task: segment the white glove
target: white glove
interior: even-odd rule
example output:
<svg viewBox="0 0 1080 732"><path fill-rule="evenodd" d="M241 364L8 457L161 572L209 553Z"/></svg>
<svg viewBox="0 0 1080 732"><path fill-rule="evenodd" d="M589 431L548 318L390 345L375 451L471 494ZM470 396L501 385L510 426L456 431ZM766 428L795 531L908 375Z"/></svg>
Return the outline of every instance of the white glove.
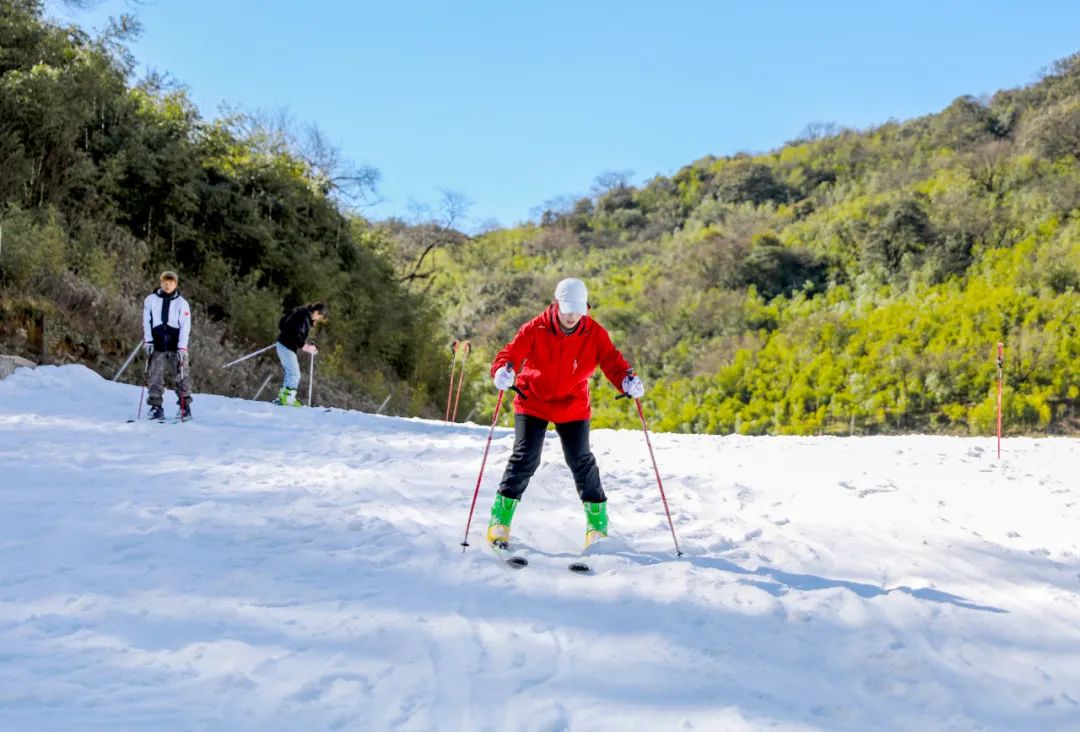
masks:
<svg viewBox="0 0 1080 732"><path fill-rule="evenodd" d="M508 389L513 385L515 377L515 373L512 367L508 364L494 373L494 384L497 389L501 391Z"/></svg>
<svg viewBox="0 0 1080 732"><path fill-rule="evenodd" d="M150 355L153 351L153 342L144 342L143 349L146 355Z"/></svg>
<svg viewBox="0 0 1080 732"><path fill-rule="evenodd" d="M308 353L314 355L318 355L318 350L314 343L307 343L301 347L302 352Z"/></svg>
<svg viewBox="0 0 1080 732"><path fill-rule="evenodd" d="M641 398L645 392L645 388L641 378L634 374L629 374L624 379L622 383L623 392L634 398Z"/></svg>

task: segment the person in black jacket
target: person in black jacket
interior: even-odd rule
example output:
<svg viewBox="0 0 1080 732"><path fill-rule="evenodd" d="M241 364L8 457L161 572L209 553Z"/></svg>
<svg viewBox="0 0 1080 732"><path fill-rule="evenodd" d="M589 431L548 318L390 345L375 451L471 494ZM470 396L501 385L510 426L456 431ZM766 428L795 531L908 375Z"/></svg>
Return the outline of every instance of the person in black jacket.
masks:
<svg viewBox="0 0 1080 732"><path fill-rule="evenodd" d="M283 385L278 396L277 403L292 406L302 405L296 395L301 375L297 352L299 350L315 355L318 351L315 344L307 340L312 327L326 318L328 314L328 308L324 302L315 302L295 308L279 320L279 336L276 343L276 351L284 369Z"/></svg>

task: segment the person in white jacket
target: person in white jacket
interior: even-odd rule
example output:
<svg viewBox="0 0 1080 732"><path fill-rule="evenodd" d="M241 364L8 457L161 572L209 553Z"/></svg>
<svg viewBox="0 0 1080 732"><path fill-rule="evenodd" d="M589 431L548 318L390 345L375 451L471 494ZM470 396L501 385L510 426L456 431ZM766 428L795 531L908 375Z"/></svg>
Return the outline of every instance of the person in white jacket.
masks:
<svg viewBox="0 0 1080 732"><path fill-rule="evenodd" d="M147 402L150 406L149 418L159 420L164 418L162 403L166 367L172 372L178 397L181 419L191 418L191 383L189 367L188 345L191 329L190 305L178 292L178 277L175 272L166 271L161 274L159 288L145 299L143 311L144 349L149 359L148 398Z"/></svg>

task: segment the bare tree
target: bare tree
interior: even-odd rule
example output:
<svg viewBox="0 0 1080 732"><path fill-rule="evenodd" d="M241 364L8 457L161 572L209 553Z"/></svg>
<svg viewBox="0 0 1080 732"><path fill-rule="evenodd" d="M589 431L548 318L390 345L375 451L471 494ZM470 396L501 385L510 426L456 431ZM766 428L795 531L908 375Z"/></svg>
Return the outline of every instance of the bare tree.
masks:
<svg viewBox="0 0 1080 732"><path fill-rule="evenodd" d="M59 4L77 11L88 10L96 7L101 4L104 0L56 0ZM125 4L130 8L136 8L140 6L148 4L149 0L125 0Z"/></svg>
<svg viewBox="0 0 1080 732"><path fill-rule="evenodd" d="M404 263L405 272L399 280L409 284L419 281L427 281L425 290L430 288L438 271L429 257L438 249L459 244L467 240L467 236L456 229L455 225L467 219L467 212L473 202L463 194L444 189L435 209L424 203L410 200L408 204L412 225L401 230L397 236Z"/></svg>
<svg viewBox="0 0 1080 732"><path fill-rule="evenodd" d="M598 197L614 190L624 190L629 188L630 182L633 175L633 170L621 170L615 171L609 170L602 173L595 178L591 191L593 195Z"/></svg>
<svg viewBox="0 0 1080 732"><path fill-rule="evenodd" d="M582 196L567 195L563 195L547 200L539 206L532 208L529 213L531 218L538 221L543 225L548 225L555 222L558 218L570 214L573 210L575 205Z"/></svg>
<svg viewBox="0 0 1080 732"><path fill-rule="evenodd" d="M380 173L374 166L358 164L346 157L339 146L331 142L327 136L317 125L311 124L302 129L291 111L283 106L248 114L231 106L223 106L221 112L230 128L240 137L266 155L290 155L303 162L308 167L308 175L322 194L335 200L344 207L372 206L382 201L376 196Z"/></svg>
<svg viewBox="0 0 1080 732"><path fill-rule="evenodd" d="M454 224L460 220L467 219L467 213L473 202L460 192L443 189L438 207L441 218L441 225L447 229L453 228Z"/></svg>
<svg viewBox="0 0 1080 732"><path fill-rule="evenodd" d="M795 139L795 142L808 142L836 136L842 132L842 128L836 122L828 121L814 121L807 124Z"/></svg>
<svg viewBox="0 0 1080 732"><path fill-rule="evenodd" d="M371 206L381 201L375 196L380 176L378 169L369 165L362 165L345 158L339 146L331 143L321 129L313 124L306 127L306 137L300 148L301 153L316 180L320 183L325 195L336 197L345 204Z"/></svg>
<svg viewBox="0 0 1080 732"><path fill-rule="evenodd" d="M477 225L472 228L472 235L478 237L498 230L502 228L502 225L498 219L494 217L488 217L479 222Z"/></svg>

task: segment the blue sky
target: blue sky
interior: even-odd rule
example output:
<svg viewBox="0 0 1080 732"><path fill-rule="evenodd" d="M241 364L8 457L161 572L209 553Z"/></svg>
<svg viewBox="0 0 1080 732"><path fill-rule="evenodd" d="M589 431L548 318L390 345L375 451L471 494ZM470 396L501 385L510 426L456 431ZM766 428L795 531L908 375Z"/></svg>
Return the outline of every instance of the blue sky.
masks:
<svg viewBox="0 0 1080 732"><path fill-rule="evenodd" d="M596 176L608 170L632 170L634 183L667 173L706 155L766 150L782 145L815 120L857 127L939 111L960 94L981 95L1035 81L1041 68L1080 49L1080 3L973 1L902 2L663 2L563 0L474 2L313 0L306 4L268 0L103 0L94 10L77 11L52 3L53 15L99 28L108 16L133 11L144 27L132 50L143 68L166 72L185 85L205 117L216 117L223 102L250 111L287 108L299 123L316 123L351 159L380 169L382 203L366 212L376 218L407 214L410 200L435 205L443 189L462 193L473 202L464 229L496 220L504 226L520 222L550 198L587 194Z"/></svg>

